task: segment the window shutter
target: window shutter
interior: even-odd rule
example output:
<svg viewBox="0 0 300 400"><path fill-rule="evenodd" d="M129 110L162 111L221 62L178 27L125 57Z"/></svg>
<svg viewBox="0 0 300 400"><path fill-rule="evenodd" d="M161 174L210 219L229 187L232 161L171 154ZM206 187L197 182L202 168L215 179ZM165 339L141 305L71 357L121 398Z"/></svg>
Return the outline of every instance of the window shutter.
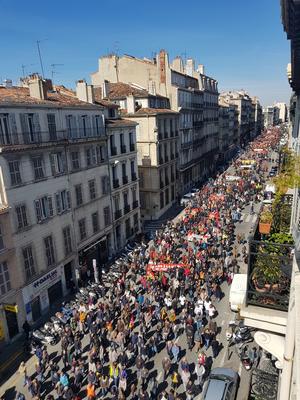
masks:
<svg viewBox="0 0 300 400"><path fill-rule="evenodd" d="M87 132L87 136L91 136L91 121L90 116L86 116L86 124Z"/></svg>
<svg viewBox="0 0 300 400"><path fill-rule="evenodd" d="M40 200L35 200L35 207L37 219L38 224L40 221L41 223L42 218L42 214Z"/></svg>
<svg viewBox="0 0 300 400"><path fill-rule="evenodd" d="M27 116L24 114L20 114L20 119L21 127L24 143L29 143L29 130Z"/></svg>
<svg viewBox="0 0 300 400"><path fill-rule="evenodd" d="M16 121L16 120L14 112L13 114L9 114L9 121L11 133L12 141L14 144L18 144L18 135Z"/></svg>
<svg viewBox="0 0 300 400"><path fill-rule="evenodd" d="M79 129L78 130L78 134L77 136L78 138L83 137L83 121L82 116L78 116L78 125Z"/></svg>
<svg viewBox="0 0 300 400"><path fill-rule="evenodd" d="M67 208L70 209L71 209L71 198L70 191L66 191L67 201Z"/></svg>
<svg viewBox="0 0 300 400"><path fill-rule="evenodd" d="M63 172L66 172L67 170L67 162L65 153L61 153L61 157Z"/></svg>
<svg viewBox="0 0 300 400"><path fill-rule="evenodd" d="M72 115L71 114L70 125L71 123L72 134L72 138L75 138L79 136L78 133L77 129L77 125L76 116Z"/></svg>
<svg viewBox="0 0 300 400"><path fill-rule="evenodd" d="M59 192L57 193L55 193L55 198L56 204L57 214L61 214L62 210L61 203L61 197Z"/></svg>
<svg viewBox="0 0 300 400"><path fill-rule="evenodd" d="M52 217L53 217L54 213L53 209L52 198L50 195L48 198L48 200L49 216Z"/></svg>
<svg viewBox="0 0 300 400"><path fill-rule="evenodd" d="M33 113L33 121L35 136L35 138L41 140L41 130L39 120L39 116L36 112L34 115Z"/></svg>
<svg viewBox="0 0 300 400"><path fill-rule="evenodd" d="M55 164L56 158L56 154L50 154L50 160L52 175L56 175L57 172L56 167L56 162Z"/></svg>
<svg viewBox="0 0 300 400"><path fill-rule="evenodd" d="M92 121L92 129L91 136L96 136L98 135L97 131L96 116L94 115L91 117Z"/></svg>

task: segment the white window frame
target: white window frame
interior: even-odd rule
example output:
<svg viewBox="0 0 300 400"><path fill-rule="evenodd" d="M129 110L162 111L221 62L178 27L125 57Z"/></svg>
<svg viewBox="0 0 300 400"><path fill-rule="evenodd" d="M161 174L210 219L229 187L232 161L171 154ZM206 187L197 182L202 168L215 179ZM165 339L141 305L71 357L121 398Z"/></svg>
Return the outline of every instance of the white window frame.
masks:
<svg viewBox="0 0 300 400"><path fill-rule="evenodd" d="M45 178L44 164L43 160L43 156L34 156L36 157L32 157L32 162L34 174L34 180L40 180ZM40 165L35 165L35 162L38 162L36 161L40 161Z"/></svg>
<svg viewBox="0 0 300 400"><path fill-rule="evenodd" d="M48 196L46 195L34 201L36 214L38 224L39 223L43 222L43 221L53 217L54 213L53 209L52 196Z"/></svg>
<svg viewBox="0 0 300 400"><path fill-rule="evenodd" d="M3 295L4 295L10 291L11 289L11 285L8 266L7 261L4 261L0 263L0 296Z"/></svg>
<svg viewBox="0 0 300 400"><path fill-rule="evenodd" d="M66 190L62 190L55 193L55 199L57 214L59 215L68 211L71 209L71 198L70 191Z"/></svg>
<svg viewBox="0 0 300 400"><path fill-rule="evenodd" d="M72 239L71 228L68 224L68 226L64 227L62 231L63 236L64 248L65 255L66 257L70 255L73 251L73 246Z"/></svg>
<svg viewBox="0 0 300 400"><path fill-rule="evenodd" d="M24 269L26 277L26 280L28 280L32 278L35 274L35 264L34 260L33 249L31 245L25 246L22 250L24 265ZM28 266L27 270L26 268L26 263Z"/></svg>
<svg viewBox="0 0 300 400"><path fill-rule="evenodd" d="M29 221L28 221L26 204L20 204L15 207L16 216L17 220L17 229L20 230L29 226Z"/></svg>
<svg viewBox="0 0 300 400"><path fill-rule="evenodd" d="M47 267L51 267L51 266L55 265L56 261L55 250L54 241L52 235L50 235L44 238L44 246L46 259L47 263Z"/></svg>
<svg viewBox="0 0 300 400"><path fill-rule="evenodd" d="M20 161L18 160L10 160L12 161L8 161L9 171L10 173L11 185L14 186L18 185L22 183L22 179L20 171Z"/></svg>

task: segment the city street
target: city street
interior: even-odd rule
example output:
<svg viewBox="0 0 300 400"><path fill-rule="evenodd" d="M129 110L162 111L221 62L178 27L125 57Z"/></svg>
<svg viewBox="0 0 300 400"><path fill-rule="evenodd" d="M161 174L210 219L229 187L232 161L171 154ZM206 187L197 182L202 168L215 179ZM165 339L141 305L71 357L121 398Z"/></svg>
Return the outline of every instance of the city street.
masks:
<svg viewBox="0 0 300 400"><path fill-rule="evenodd" d="M226 330L229 321L234 320L237 314L231 311L228 303L230 287L225 281L221 286L224 296L219 303L216 303L217 315L215 320L219 328L218 339L221 345L219 355L213 360L211 346L206 353L211 368L220 367L228 367L232 368L238 372L240 376L240 383L237 400L247 400L251 373L244 369L233 346L228 349L226 337ZM17 372L2 385L0 393L7 400L14 399L16 392L20 391L25 394L26 398L30 398L27 388L23 388L22 380ZM159 383L159 390L170 388L171 384L170 376L168 379L168 388L163 380L162 362L163 358L167 355L166 348L165 348L155 356L154 360L150 360L146 365L150 372L150 376L156 376ZM250 214L250 207L246 206L242 211L241 217L240 221L236 223L235 234L243 234L247 238L257 219L257 213ZM192 367L195 364L197 357L196 353L187 349L187 343L185 333L179 337L178 344L181 349L180 357L185 356ZM59 356L61 352L60 342L56 345L48 348L51 358L57 360L60 367L62 367L62 362ZM27 363L28 374L34 374L36 358L32 356ZM247 267L240 256L237 261L240 268L240 273L247 273ZM86 336L83 340L83 349L87 350L88 341ZM132 374L136 374L136 369L134 365L131 369ZM177 393L183 393L183 388L181 385ZM255 204L255 211L258 211L260 204ZM241 253L241 246L236 243L238 246L239 253ZM201 399L201 393L194 398ZM181 215L180 214L174 219L178 219ZM86 352L85 357L88 357ZM231 172L229 168L228 172Z"/></svg>

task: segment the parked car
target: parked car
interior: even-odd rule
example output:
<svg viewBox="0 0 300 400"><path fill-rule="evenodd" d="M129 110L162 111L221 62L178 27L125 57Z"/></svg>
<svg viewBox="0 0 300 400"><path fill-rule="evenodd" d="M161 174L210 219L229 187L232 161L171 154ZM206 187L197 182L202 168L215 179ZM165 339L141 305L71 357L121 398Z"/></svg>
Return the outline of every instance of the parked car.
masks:
<svg viewBox="0 0 300 400"><path fill-rule="evenodd" d="M180 203L180 205L185 206L190 202L195 195L196 194L191 192L186 194L181 198Z"/></svg>
<svg viewBox="0 0 300 400"><path fill-rule="evenodd" d="M239 376L237 372L229 368L216 368L211 371L208 380L204 387L203 400L235 400L237 392L239 380Z"/></svg>

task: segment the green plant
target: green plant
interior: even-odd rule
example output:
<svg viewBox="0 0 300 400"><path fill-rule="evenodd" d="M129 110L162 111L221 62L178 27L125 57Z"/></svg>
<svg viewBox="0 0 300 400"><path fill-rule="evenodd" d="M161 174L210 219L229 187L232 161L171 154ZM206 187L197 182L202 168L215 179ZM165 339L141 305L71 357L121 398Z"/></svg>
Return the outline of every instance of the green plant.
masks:
<svg viewBox="0 0 300 400"><path fill-rule="evenodd" d="M280 259L277 254L269 254L266 250L261 250L256 259L255 264L254 271L254 275L255 279L263 285L267 283L272 285L273 284L278 284L282 276L282 272L280 266Z"/></svg>
<svg viewBox="0 0 300 400"><path fill-rule="evenodd" d="M292 235L288 233L280 232L278 233L272 233L268 239L268 242L280 244L289 244L293 245L294 243L294 241Z"/></svg>
<svg viewBox="0 0 300 400"><path fill-rule="evenodd" d="M259 222L262 223L271 223L272 221L272 213L268 210L263 211L260 215Z"/></svg>

